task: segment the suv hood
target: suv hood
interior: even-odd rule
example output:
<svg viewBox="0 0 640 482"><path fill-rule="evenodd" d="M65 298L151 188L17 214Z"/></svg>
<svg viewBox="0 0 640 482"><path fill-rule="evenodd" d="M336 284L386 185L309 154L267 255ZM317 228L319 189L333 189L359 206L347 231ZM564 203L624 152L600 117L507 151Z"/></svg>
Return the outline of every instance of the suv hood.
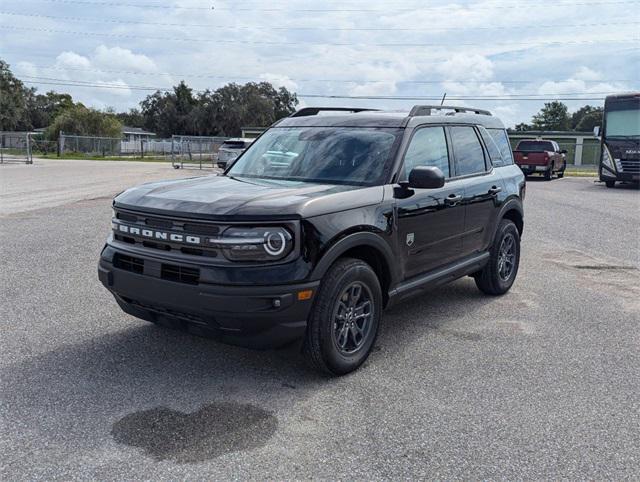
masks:
<svg viewBox="0 0 640 482"><path fill-rule="evenodd" d="M383 186L368 187L318 184L293 181L235 178L224 176L207 176L196 178L149 183L125 191L114 199L114 206L132 210L150 212L172 216L209 218L221 220L227 218L278 219L304 218L362 207L381 202L383 198Z"/></svg>

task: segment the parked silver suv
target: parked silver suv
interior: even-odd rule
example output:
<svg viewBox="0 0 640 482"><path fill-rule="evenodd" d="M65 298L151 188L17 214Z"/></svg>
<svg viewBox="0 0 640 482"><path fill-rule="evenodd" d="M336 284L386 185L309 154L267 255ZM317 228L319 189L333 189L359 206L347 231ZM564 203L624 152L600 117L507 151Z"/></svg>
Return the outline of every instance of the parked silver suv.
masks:
<svg viewBox="0 0 640 482"><path fill-rule="evenodd" d="M227 165L235 160L247 149L254 139L246 138L232 138L223 142L218 152L217 163L218 167L226 169Z"/></svg>

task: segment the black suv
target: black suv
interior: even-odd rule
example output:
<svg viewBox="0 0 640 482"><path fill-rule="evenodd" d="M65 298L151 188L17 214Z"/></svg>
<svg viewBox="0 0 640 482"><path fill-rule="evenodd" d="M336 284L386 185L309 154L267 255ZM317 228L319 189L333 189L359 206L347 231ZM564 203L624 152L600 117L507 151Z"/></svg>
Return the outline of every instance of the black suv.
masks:
<svg viewBox="0 0 640 482"><path fill-rule="evenodd" d="M523 222L524 175L514 162L503 123L486 111L451 106L416 106L408 113L342 108L305 108L271 126L223 175L145 184L122 193L114 199L113 232L101 254L98 277L126 313L162 325L217 337L227 342L256 347L274 347L303 338L303 353L316 368L332 374L347 374L363 363L373 346L384 309L426 289L470 274L481 291L500 296L511 288L518 270Z"/></svg>

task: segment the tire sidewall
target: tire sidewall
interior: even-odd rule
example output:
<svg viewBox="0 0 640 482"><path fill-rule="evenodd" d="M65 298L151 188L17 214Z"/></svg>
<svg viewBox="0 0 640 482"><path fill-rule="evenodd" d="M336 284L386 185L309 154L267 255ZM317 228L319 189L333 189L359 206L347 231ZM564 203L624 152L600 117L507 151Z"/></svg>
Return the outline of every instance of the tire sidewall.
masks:
<svg viewBox="0 0 640 482"><path fill-rule="evenodd" d="M382 312L382 294L379 282L374 272L363 262L348 269L333 286L327 288L327 292L323 294L329 298L325 309L314 315L319 318L315 321L320 322L320 345L324 359L331 370L336 373L346 373L354 370L366 360L376 340ZM354 353L348 355L340 352L333 339L333 313L336 302L348 285L356 281L365 284L370 289L373 299L373 314L368 339L362 347Z"/></svg>
<svg viewBox="0 0 640 482"><path fill-rule="evenodd" d="M493 247L491 260L492 264L492 272L495 283L501 292L505 292L509 290L514 283L518 273L520 257L520 238L518 230L513 222L508 221L506 222L502 222ZM515 243L515 258L514 267L510 276L507 280L503 280L500 275L498 270L499 252L503 240L509 233L514 237Z"/></svg>

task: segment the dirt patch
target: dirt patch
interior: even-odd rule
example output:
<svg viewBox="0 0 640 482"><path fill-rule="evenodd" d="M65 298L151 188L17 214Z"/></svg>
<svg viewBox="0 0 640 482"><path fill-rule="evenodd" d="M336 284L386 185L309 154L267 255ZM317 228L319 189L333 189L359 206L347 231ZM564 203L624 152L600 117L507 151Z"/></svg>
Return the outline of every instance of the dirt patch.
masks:
<svg viewBox="0 0 640 482"><path fill-rule="evenodd" d="M256 406L237 403L215 403L205 406L193 413L184 413L163 407L133 413L126 416L114 424L111 434L118 443L140 448L156 460L171 460L178 463L195 463L215 458L228 453L250 450L264 446L277 430L277 418L272 414Z"/></svg>

